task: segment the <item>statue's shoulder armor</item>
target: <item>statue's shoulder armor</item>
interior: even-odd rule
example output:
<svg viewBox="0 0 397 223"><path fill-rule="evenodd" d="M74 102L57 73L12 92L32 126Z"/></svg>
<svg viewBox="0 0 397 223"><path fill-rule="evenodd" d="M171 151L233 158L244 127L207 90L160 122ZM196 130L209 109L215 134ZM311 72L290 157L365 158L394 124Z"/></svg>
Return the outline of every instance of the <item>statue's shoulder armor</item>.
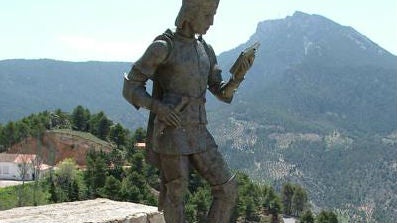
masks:
<svg viewBox="0 0 397 223"><path fill-rule="evenodd" d="M174 48L174 40L175 34L169 29L168 28L165 32L155 38L154 41L159 40L165 41L167 44L168 52L165 61L167 61L172 52L172 51ZM206 53L209 58L210 62L210 67L212 71L213 67L217 64L217 61L215 53L212 47L208 44L205 41L202 37L201 34L198 38L198 39L203 45Z"/></svg>
<svg viewBox="0 0 397 223"><path fill-rule="evenodd" d="M167 43L167 47L168 51L165 61L167 61L174 48L174 33L169 29L168 28L165 32L155 38L154 41L161 40L166 42Z"/></svg>

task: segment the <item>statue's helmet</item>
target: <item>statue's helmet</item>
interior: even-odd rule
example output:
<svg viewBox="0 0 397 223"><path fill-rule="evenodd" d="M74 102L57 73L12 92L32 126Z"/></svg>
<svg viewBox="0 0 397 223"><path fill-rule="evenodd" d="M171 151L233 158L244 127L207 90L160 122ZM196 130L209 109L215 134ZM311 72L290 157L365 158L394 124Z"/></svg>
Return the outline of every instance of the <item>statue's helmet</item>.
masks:
<svg viewBox="0 0 397 223"><path fill-rule="evenodd" d="M210 12L214 14L215 14L216 11L219 3L219 0L183 0L181 8L175 21L175 23L176 27L181 28L182 28L184 22L187 21L194 19L195 15L200 12Z"/></svg>

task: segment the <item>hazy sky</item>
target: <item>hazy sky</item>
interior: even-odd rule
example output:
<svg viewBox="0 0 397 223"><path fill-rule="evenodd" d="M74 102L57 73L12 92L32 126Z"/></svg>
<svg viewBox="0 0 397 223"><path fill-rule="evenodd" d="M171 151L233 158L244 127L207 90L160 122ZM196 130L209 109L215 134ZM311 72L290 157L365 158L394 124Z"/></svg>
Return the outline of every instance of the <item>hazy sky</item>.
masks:
<svg viewBox="0 0 397 223"><path fill-rule="evenodd" d="M29 59L48 58L61 60L76 61L98 60L103 61L136 61L155 36L162 33L166 28L174 28L174 21L181 4L181 0L33 0L3 0L0 5L0 60L7 59L24 58ZM272 0L221 0L214 24L205 37L218 54L245 42L255 31L258 22L265 20L284 18L291 15L296 11L322 15L344 26L351 26L393 54L397 55L397 0Z"/></svg>

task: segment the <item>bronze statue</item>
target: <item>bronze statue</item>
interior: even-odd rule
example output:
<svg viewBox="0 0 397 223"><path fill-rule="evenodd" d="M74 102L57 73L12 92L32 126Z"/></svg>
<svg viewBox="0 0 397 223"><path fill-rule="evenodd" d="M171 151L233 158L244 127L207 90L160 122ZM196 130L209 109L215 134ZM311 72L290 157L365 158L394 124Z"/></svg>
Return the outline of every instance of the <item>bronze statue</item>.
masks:
<svg viewBox="0 0 397 223"><path fill-rule="evenodd" d="M207 121L205 107L207 89L219 99L225 102L230 103L236 90L254 61L256 45L241 54L233 67L230 80L226 83L222 81L221 71L218 66L215 54L211 46L206 44L202 37L213 23L219 0L183 0L182 6L175 22L176 27L175 31L168 30L154 40L143 55L133 66L130 72L124 78L123 95L127 101L137 108L142 107L150 110L147 138L148 161L160 169L162 185L159 201L159 209L164 211L164 216L167 223L184 223L184 199L188 185L189 166L191 166L211 185L213 200L208 216L208 223L228 223L237 197L237 186L234 178L218 149L212 136L207 129ZM153 90L151 96L147 92L145 86L148 80L153 80Z"/></svg>

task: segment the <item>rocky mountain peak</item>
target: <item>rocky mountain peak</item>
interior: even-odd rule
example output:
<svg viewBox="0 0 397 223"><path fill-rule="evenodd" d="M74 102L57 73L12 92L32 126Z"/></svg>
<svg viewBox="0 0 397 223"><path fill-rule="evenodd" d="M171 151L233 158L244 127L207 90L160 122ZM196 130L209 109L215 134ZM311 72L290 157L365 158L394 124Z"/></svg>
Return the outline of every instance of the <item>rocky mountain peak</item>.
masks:
<svg viewBox="0 0 397 223"><path fill-rule="evenodd" d="M288 16L284 19L268 20L260 22L255 33L248 42L260 41L263 46L261 50L272 51L281 58L285 58L285 63L290 64L296 64L304 62L309 57L312 63L314 58L316 62L326 63L332 63L337 66L366 65L375 66L380 62L387 67L395 67L395 57L365 36L349 26L343 26L323 16L296 11L292 16Z"/></svg>

